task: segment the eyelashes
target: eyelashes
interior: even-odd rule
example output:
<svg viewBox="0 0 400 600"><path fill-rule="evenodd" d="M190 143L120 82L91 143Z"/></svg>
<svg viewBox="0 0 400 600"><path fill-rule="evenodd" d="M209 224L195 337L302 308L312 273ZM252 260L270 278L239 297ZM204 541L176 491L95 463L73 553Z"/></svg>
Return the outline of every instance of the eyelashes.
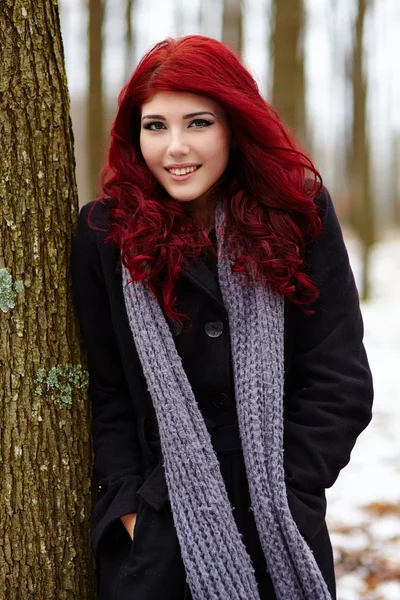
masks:
<svg viewBox="0 0 400 600"><path fill-rule="evenodd" d="M199 119L195 119L188 124L188 127L195 129L202 129L209 126L213 125L213 122L209 121L205 119L197 118ZM153 122L146 123L143 127L144 129L152 131L161 131L167 128L164 123L160 121L151 121Z"/></svg>
<svg viewBox="0 0 400 600"><path fill-rule="evenodd" d="M202 125L195 128L202 128L207 127L213 124L212 122L205 119L199 118L190 122L189 126L195 123L202 123Z"/></svg>
<svg viewBox="0 0 400 600"><path fill-rule="evenodd" d="M150 122L143 125L143 128L147 130L156 131L162 130L163 127L164 129L164 125L162 122L154 121L155 122ZM162 127L157 127L160 126Z"/></svg>

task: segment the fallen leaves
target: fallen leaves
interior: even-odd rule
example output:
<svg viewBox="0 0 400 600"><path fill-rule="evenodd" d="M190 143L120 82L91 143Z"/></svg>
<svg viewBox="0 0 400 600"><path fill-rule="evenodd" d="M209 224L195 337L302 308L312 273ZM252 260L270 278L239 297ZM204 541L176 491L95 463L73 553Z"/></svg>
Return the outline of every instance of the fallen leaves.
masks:
<svg viewBox="0 0 400 600"><path fill-rule="evenodd" d="M400 505L396 503L382 502L374 502L362 507L366 518L354 526L347 524L332 524L330 528L335 555L336 576L340 584L340 579L350 574L357 574L363 584L360 598L371 600L379 600L384 597L378 592L381 585L388 582L399 582L399 599L400 597Z"/></svg>

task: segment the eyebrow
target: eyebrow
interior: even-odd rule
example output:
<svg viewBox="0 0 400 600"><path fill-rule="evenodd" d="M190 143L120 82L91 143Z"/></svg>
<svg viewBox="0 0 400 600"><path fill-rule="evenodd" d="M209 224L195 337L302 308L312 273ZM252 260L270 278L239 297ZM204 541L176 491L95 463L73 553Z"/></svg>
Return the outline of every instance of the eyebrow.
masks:
<svg viewBox="0 0 400 600"><path fill-rule="evenodd" d="M183 116L183 120L195 117L195 116L204 115L210 115L215 118L216 118L214 114L210 112L206 111L199 111L201 112L190 113ZM143 116L141 120L150 119L156 119L164 121L166 120L164 116L157 114L153 114L155 115L147 115Z"/></svg>

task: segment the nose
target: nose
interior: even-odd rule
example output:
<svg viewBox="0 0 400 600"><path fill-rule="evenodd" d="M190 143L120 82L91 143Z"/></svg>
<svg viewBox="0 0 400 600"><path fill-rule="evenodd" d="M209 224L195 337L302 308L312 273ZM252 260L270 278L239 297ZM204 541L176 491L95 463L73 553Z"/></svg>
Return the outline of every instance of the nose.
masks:
<svg viewBox="0 0 400 600"><path fill-rule="evenodd" d="M190 150L188 145L183 138L182 134L176 133L171 136L168 147L168 154L171 156L184 156L189 154Z"/></svg>

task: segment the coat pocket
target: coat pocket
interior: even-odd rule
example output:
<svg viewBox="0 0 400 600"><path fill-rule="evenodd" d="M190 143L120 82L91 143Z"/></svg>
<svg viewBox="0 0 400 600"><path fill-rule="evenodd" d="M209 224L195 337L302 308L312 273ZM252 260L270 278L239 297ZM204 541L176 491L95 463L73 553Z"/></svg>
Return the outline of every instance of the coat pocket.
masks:
<svg viewBox="0 0 400 600"><path fill-rule="evenodd" d="M136 515L136 520L133 533L133 540L128 533L125 528L125 537L131 539L129 549L126 554L123 560L116 576L114 592L112 598L115 600L119 597L119 592L122 584L122 580L127 569L127 565L131 562L133 556L138 542L138 535L140 535L141 526L141 522L143 514L144 504L142 500L140 500Z"/></svg>
<svg viewBox="0 0 400 600"><path fill-rule="evenodd" d="M287 486L286 488L289 507L294 520L301 534L308 543L316 536L325 522L326 506L326 499L323 491L319 496L294 491L291 487Z"/></svg>
<svg viewBox="0 0 400 600"><path fill-rule="evenodd" d="M151 599L176 600L183 597L185 584L185 572L170 505L166 506L165 510L156 511L151 508L141 499L136 522L134 537L126 556L117 573L116 579L111 600L147 600Z"/></svg>
<svg viewBox="0 0 400 600"><path fill-rule="evenodd" d="M165 506L169 499L168 491L164 468L162 461L160 461L137 491L137 495L151 508L156 511L160 511Z"/></svg>

